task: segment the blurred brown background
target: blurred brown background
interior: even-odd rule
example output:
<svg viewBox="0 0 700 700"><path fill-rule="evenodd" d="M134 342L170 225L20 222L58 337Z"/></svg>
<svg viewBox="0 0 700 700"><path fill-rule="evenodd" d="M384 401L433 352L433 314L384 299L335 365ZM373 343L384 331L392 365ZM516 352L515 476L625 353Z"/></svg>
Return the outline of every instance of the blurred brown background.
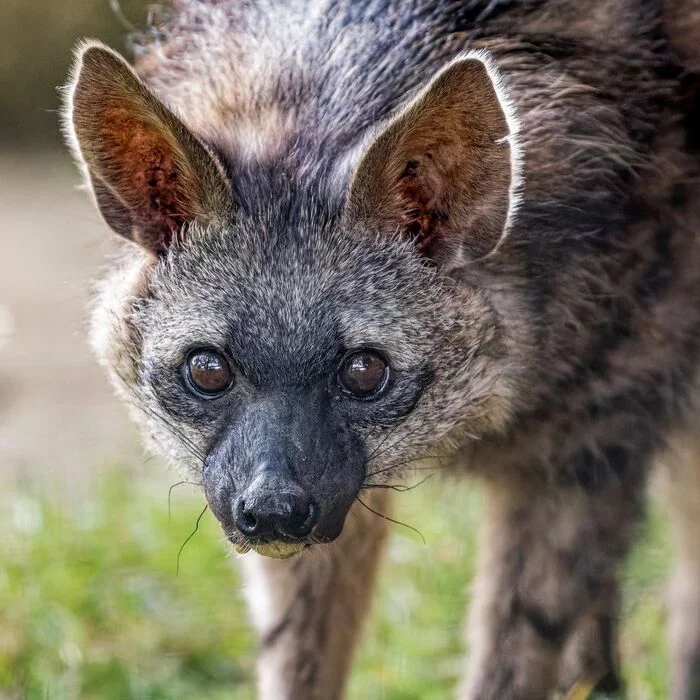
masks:
<svg viewBox="0 0 700 700"><path fill-rule="evenodd" d="M140 466L144 461L122 408L113 398L102 373L90 356L86 342L86 312L92 281L98 276L100 266L113 243L112 235L96 215L86 193L79 190L80 179L61 142L58 116L59 98L57 87L65 82L74 44L82 37L96 37L127 54L127 23L143 26L147 19L146 4L141 0L122 0L119 12L106 0L1 0L0 11L0 235L2 242L0 289L0 489L20 484L48 492L77 498L109 458Z"/></svg>

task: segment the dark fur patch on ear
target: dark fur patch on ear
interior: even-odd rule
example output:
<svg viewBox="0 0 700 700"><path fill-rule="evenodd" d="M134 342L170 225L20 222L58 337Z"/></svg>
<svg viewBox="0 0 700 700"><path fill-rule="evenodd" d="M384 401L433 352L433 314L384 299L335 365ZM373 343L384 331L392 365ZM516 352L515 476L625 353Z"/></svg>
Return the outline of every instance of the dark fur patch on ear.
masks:
<svg viewBox="0 0 700 700"><path fill-rule="evenodd" d="M440 194L440 184L430 177L429 165L419 160L410 160L407 165L398 182L398 190L403 201L402 206L405 212L404 218L399 225L402 234L414 242L417 250L427 257L432 257L436 252L435 248L439 241L441 224L444 225L448 217L447 212L441 210L439 206ZM430 160L431 154L426 154L425 158Z"/></svg>
<svg viewBox="0 0 700 700"><path fill-rule="evenodd" d="M131 234L135 240L146 247L161 250L169 245L173 236L188 222L200 215L183 189L188 186L182 175L182 166L176 167L175 150L164 134L132 116L126 108L116 107L103 111L100 135L106 151L111 151L113 164L106 164L114 181L111 188L100 178L98 183L107 189L97 198L110 225L121 228L125 222L122 217L126 214L133 229ZM110 195L117 198L116 192L140 194L129 201L109 202Z"/></svg>

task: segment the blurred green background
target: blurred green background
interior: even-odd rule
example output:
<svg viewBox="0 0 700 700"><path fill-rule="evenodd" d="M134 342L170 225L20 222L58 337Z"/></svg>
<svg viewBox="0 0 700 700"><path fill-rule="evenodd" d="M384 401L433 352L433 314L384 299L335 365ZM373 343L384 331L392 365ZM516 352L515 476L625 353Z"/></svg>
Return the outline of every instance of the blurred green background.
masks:
<svg viewBox="0 0 700 700"><path fill-rule="evenodd" d="M0 7L0 233L2 244L0 289L0 700L253 698L251 678L255 643L248 629L235 566L214 520L207 512L199 530L183 550L177 575L178 550L191 532L203 505L202 496L185 484L174 489L169 510L168 489L179 477L142 453L136 434L86 349L85 313L92 283L112 245L112 236L95 214L59 141L56 86L64 83L73 45L81 36L97 37L124 51L126 31L106 0L1 0ZM395 526L373 616L363 642L350 690L350 699L431 700L450 698L463 665L462 629L473 564L481 498L474 484L446 485L436 478L413 491L398 495L398 518L421 529L426 543L406 529ZM630 699L661 700L666 696L663 590L668 561L667 527L656 510L639 548L627 567L623 647ZM122 0L122 15L137 26L147 19L145 3Z"/></svg>

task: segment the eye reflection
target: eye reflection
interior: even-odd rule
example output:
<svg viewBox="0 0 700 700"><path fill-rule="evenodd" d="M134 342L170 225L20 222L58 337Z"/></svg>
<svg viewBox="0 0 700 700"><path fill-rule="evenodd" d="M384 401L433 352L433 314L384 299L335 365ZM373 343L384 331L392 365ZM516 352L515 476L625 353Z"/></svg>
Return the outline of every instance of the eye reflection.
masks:
<svg viewBox="0 0 700 700"><path fill-rule="evenodd" d="M358 350L345 357L337 373L337 383L342 393L354 399L365 400L376 398L383 392L387 385L390 371L387 361L377 352L370 350Z"/></svg>
<svg viewBox="0 0 700 700"><path fill-rule="evenodd" d="M188 384L194 393L212 397L222 394L231 386L233 379L233 374L229 364L225 357L217 351L209 349L193 351L188 357L185 368L185 374Z"/></svg>

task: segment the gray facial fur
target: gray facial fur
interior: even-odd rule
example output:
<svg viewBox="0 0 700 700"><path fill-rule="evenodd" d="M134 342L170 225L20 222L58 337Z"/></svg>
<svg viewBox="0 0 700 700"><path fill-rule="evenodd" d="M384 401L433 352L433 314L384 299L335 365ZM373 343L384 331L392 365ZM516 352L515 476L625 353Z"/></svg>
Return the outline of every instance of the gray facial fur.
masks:
<svg viewBox="0 0 700 700"><path fill-rule="evenodd" d="M314 494L323 503L345 488L340 525L368 470L387 469L380 481L390 479L390 465L415 457L417 445L430 450L441 430L444 435L458 422L453 416L455 395L464 404L460 418L472 411L477 426L487 391L478 368L500 350L500 338L486 322L496 314L488 300L475 290L460 290L461 299L474 307L476 319L469 328L453 308L455 294L435 270L418 259L409 244L353 234L343 229L339 214L325 211L301 193L289 191L289 203L278 201L278 212L265 208L241 215L227 232L189 230L186 242L173 251L150 272L148 296L129 320L141 342L138 359L139 401L153 408L153 414L175 422L178 432L165 430L158 417L150 420L160 448L201 476L200 457L191 455L176 433L184 432L200 454L224 454L234 489L243 488L254 466L251 460L264 458L266 449L279 450L298 461L293 469L307 485L315 484L325 492ZM345 351L366 347L381 349L391 361L391 383L384 398L362 403L343 397L335 386L335 374ZM220 399L204 402L191 395L183 384L181 366L189 349L202 346L222 349L237 370L233 389ZM293 431L287 446L272 437L275 432L252 418L266 402L287 416L277 432ZM393 436L384 446L387 454L367 469L367 458L392 431ZM492 394L507 393L507 376L493 379ZM475 369L473 377L459 377L460 368L468 364Z"/></svg>

